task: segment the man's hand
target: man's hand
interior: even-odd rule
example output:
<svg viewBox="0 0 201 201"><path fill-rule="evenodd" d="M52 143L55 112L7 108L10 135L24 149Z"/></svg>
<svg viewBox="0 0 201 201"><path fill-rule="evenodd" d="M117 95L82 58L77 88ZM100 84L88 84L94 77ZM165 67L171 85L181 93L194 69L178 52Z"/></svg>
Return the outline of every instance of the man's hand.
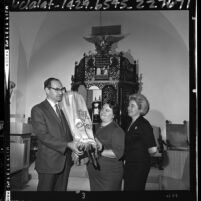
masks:
<svg viewBox="0 0 201 201"><path fill-rule="evenodd" d="M83 151L78 150L78 147L76 142L74 141L70 141L72 142L68 142L67 145L74 153L78 155L82 155L83 153Z"/></svg>

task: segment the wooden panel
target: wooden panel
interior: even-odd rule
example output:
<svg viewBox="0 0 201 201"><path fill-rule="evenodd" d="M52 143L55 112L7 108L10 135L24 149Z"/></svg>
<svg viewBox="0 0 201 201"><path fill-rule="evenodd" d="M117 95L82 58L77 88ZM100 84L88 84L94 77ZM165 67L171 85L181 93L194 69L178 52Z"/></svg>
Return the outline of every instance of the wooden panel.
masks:
<svg viewBox="0 0 201 201"><path fill-rule="evenodd" d="M23 164L24 151L25 145L21 143L15 143L11 142L10 145L10 172L12 173L17 171L21 169L23 169L24 165Z"/></svg>
<svg viewBox="0 0 201 201"><path fill-rule="evenodd" d="M161 186L163 190L190 190L190 183L189 156L189 152L187 151L177 151L169 150L168 153L168 158L169 162L168 166L164 169L164 175L161 176Z"/></svg>
<svg viewBox="0 0 201 201"><path fill-rule="evenodd" d="M164 169L164 176L172 177L173 178L177 179L181 179L183 175L183 172L186 160L189 154L189 151L185 151L171 150L167 150L168 164Z"/></svg>
<svg viewBox="0 0 201 201"><path fill-rule="evenodd" d="M188 126L186 121L185 120L183 124L172 124L171 122L167 121L166 122L166 129L167 143L169 148L172 149L188 148L189 146L188 130Z"/></svg>
<svg viewBox="0 0 201 201"><path fill-rule="evenodd" d="M22 169L19 171L12 174L10 179L11 189L13 191L21 190L27 182L31 179L29 174L28 167L23 169Z"/></svg>
<svg viewBox="0 0 201 201"><path fill-rule="evenodd" d="M21 136L11 136L10 141L10 165L11 173L15 172L21 169L25 168L29 166L30 152L30 136L31 134L27 135L29 136L24 137L23 135Z"/></svg>

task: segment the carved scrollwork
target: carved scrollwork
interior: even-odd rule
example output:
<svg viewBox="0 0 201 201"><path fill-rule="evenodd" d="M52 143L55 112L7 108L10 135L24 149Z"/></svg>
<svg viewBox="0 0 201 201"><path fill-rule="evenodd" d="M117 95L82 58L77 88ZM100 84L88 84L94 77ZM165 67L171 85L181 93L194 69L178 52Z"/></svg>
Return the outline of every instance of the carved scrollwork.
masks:
<svg viewBox="0 0 201 201"><path fill-rule="evenodd" d="M111 57L110 60L110 65L109 76L110 76L112 80L119 80L120 76L120 58L118 57Z"/></svg>
<svg viewBox="0 0 201 201"><path fill-rule="evenodd" d="M75 74L73 78L74 82L84 82L85 72L85 66L84 59L82 59L78 65L77 61L75 64Z"/></svg>
<svg viewBox="0 0 201 201"><path fill-rule="evenodd" d="M94 79L95 75L95 58L93 57L86 57L85 60L85 79L86 81L90 81Z"/></svg>
<svg viewBox="0 0 201 201"><path fill-rule="evenodd" d="M114 86L110 85L106 85L102 90L102 96L103 104L107 102L113 102L115 103L117 101L116 96L117 96L116 89L115 90Z"/></svg>

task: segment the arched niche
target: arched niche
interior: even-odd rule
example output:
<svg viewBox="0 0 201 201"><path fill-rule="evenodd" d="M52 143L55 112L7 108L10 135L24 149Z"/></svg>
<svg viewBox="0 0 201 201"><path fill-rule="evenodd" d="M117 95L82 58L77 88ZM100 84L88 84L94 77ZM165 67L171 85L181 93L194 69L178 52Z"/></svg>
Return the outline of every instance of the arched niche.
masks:
<svg viewBox="0 0 201 201"><path fill-rule="evenodd" d="M102 91L99 87L95 86L91 86L88 90L88 97L89 97L91 101L90 100L91 103L97 101L102 101Z"/></svg>
<svg viewBox="0 0 201 201"><path fill-rule="evenodd" d="M89 112L91 116L93 122L96 123L100 122L100 113L102 102L102 90L97 86L91 86L90 88L89 86L88 93L88 101L87 101Z"/></svg>

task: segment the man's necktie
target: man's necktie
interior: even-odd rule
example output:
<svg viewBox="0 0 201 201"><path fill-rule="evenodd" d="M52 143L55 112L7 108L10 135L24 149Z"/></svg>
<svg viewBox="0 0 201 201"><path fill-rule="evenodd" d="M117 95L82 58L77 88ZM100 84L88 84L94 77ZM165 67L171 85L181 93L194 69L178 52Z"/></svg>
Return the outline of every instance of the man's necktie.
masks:
<svg viewBox="0 0 201 201"><path fill-rule="evenodd" d="M64 125L65 125L64 122L64 118L61 113L61 111L58 104L55 104L55 108L56 108L57 115L59 118L63 127L64 128L65 128Z"/></svg>

